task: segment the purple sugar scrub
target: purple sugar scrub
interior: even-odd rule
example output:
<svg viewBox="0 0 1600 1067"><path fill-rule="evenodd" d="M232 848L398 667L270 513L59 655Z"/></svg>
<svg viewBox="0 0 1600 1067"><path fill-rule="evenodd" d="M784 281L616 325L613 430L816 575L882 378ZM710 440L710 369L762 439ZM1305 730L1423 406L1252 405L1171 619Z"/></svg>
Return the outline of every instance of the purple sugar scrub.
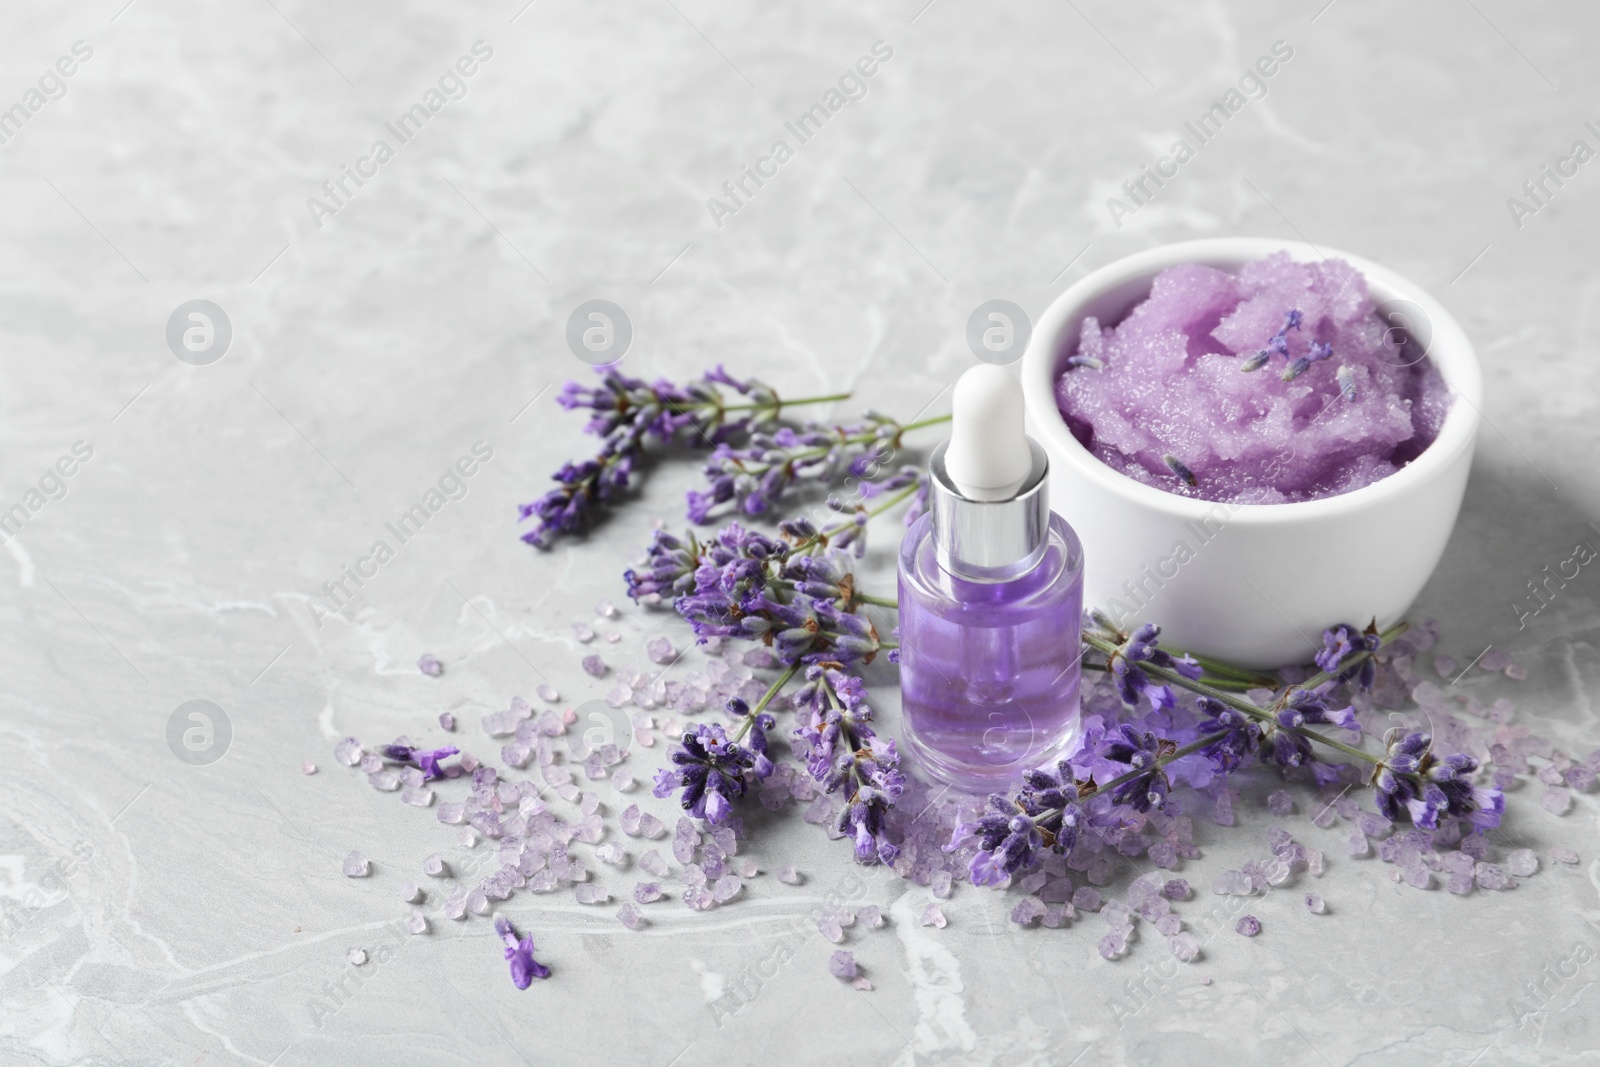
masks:
<svg viewBox="0 0 1600 1067"><path fill-rule="evenodd" d="M1302 264L1282 251L1244 265L1235 273L1193 263L1168 267L1155 275L1149 296L1110 329L1091 316L1084 318L1077 349L1056 382L1056 402L1072 434L1100 461L1131 478L1175 494L1242 505L1296 502L1345 494L1387 477L1422 453L1437 437L1450 406L1451 392L1431 360L1408 337L1377 314L1363 275L1340 258Z"/></svg>

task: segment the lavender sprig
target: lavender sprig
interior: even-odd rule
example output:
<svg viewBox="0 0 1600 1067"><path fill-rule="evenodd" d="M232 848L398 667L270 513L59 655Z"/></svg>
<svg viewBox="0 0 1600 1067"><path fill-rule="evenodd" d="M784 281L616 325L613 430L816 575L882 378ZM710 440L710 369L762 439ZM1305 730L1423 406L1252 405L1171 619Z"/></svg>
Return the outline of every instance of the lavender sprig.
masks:
<svg viewBox="0 0 1600 1067"><path fill-rule="evenodd" d="M702 524L721 514L734 511L749 515L764 515L796 485L803 482L826 484L845 474L866 478L900 449L902 436L907 432L948 421L950 416L938 416L905 425L881 413L867 412L860 423L845 426L809 423L799 428L782 427L771 433L755 432L743 448L720 442L704 469L710 486L704 491L690 491L687 495L689 519Z"/></svg>
<svg viewBox="0 0 1600 1067"><path fill-rule="evenodd" d="M774 423L785 407L845 399L846 393L784 401L771 387L754 379L734 379L719 365L698 380L680 386L662 378L652 383L623 374L614 367L598 368L602 381L591 387L568 381L556 400L566 410L586 409L593 414L584 430L603 439L595 458L565 464L553 475L560 487L519 509L521 520L537 520L521 539L537 547L549 547L558 537L586 532L610 505L618 503L632 485L638 463L648 443L666 444L680 438L692 445L718 446L739 435ZM743 403L728 404L723 387L746 399Z"/></svg>
<svg viewBox="0 0 1600 1067"><path fill-rule="evenodd" d="M873 718L862 679L844 672L842 663L817 663L806 669L806 684L794 695L794 705L808 713L794 732L809 771L828 794L842 793L846 803L837 823L838 832L852 838L857 862L892 865L900 850L885 834L885 815L904 791L906 779L894 741L877 737L870 725Z"/></svg>

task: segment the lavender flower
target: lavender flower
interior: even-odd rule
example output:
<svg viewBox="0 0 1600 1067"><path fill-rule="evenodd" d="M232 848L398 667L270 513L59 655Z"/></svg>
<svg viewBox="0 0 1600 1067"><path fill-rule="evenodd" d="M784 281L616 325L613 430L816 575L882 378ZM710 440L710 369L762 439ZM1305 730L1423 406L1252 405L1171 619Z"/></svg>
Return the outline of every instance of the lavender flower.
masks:
<svg viewBox="0 0 1600 1067"><path fill-rule="evenodd" d="M767 732L776 726L775 718L767 712L752 712L747 702L735 696L727 702L726 710L735 720L741 722L740 732L749 739L747 746L754 758L752 772L757 780L768 778L775 767L768 754Z"/></svg>
<svg viewBox="0 0 1600 1067"><path fill-rule="evenodd" d="M836 829L854 839L856 859L863 863L878 861L890 866L900 850L886 835L885 816L906 787L906 777L900 769L899 756L893 741L878 738L870 726L872 715L861 679L844 673L842 663L816 663L807 668L805 685L794 695L795 706L808 712L795 731L808 770L827 793L843 792L846 803Z"/></svg>
<svg viewBox="0 0 1600 1067"><path fill-rule="evenodd" d="M683 734L680 747L671 752L670 757L678 770L661 769L657 772L653 792L657 798L665 798L681 787L680 803L684 810L715 825L726 825L732 813L732 802L746 794L745 772L755 766L756 756L750 750L728 738L724 727L719 724L691 724L691 728Z"/></svg>
<svg viewBox="0 0 1600 1067"><path fill-rule="evenodd" d="M1186 655L1179 659L1158 646L1160 627L1147 622L1122 639L1116 650L1108 656L1108 666L1114 674L1118 691L1124 702L1130 706L1138 705L1142 696L1155 709L1170 709L1175 705L1171 687L1153 681L1138 665L1145 662L1174 671L1191 680L1198 679L1203 672L1200 664ZM1105 617L1096 615L1095 622L1114 636L1120 636Z"/></svg>
<svg viewBox="0 0 1600 1067"><path fill-rule="evenodd" d="M504 943L504 958L510 962L510 971L513 983L519 989L527 989L534 978L545 979L550 976L550 969L533 958L534 947L531 935L519 940L512 924L504 915L495 918L494 929Z"/></svg>
<svg viewBox="0 0 1600 1067"><path fill-rule="evenodd" d="M444 778L444 774L439 766L441 760L459 753L459 749L453 746L425 751L412 746L397 742L380 748L380 753L386 760L418 766L423 772L425 781Z"/></svg>
<svg viewBox="0 0 1600 1067"><path fill-rule="evenodd" d="M694 585L694 575L699 565L700 547L691 534L685 542L659 528L653 535L642 570L628 569L624 573L629 595L635 602L656 602L664 596L675 597L690 591Z"/></svg>
<svg viewBox="0 0 1600 1067"><path fill-rule="evenodd" d="M720 443L704 469L710 487L706 490L688 493L688 514L693 522L705 523L729 504L746 515L764 515L796 484L807 481L825 484L847 473L859 478L867 477L898 450L900 437L909 428L888 416L868 411L861 422L850 426L809 423L800 428L782 427L771 433L754 433L742 448Z"/></svg>
<svg viewBox="0 0 1600 1067"><path fill-rule="evenodd" d="M705 374L702 381L679 385L661 379L653 383L624 375L614 367L597 368L603 380L592 388L568 381L556 401L567 410L585 409L593 413L585 431L604 439L595 458L564 464L553 476L560 486L538 500L520 507L520 518L537 520L522 540L539 547L548 547L557 537L587 531L607 507L620 501L630 486L636 465L648 443L666 444L681 436L692 445L719 445L732 436L773 420L782 404L771 388L757 381L732 379L720 366ZM739 406L742 416L733 419L719 386L728 387L750 401Z"/></svg>
<svg viewBox="0 0 1600 1067"><path fill-rule="evenodd" d="M1161 807L1170 791L1170 783L1158 760L1176 750L1174 742L1156 737L1153 733L1138 730L1124 722L1108 732L1097 753L1101 758L1129 765L1132 770L1140 772L1114 788L1110 794L1114 803L1127 803L1137 811L1144 812Z"/></svg>
<svg viewBox="0 0 1600 1067"><path fill-rule="evenodd" d="M1309 347L1306 354L1292 360L1281 376L1283 381L1289 382L1294 380L1306 371L1315 363L1331 357L1333 351L1331 344L1324 342L1313 342Z"/></svg>
<svg viewBox="0 0 1600 1067"><path fill-rule="evenodd" d="M1415 825L1429 830L1437 827L1440 814L1463 816L1479 831L1498 826L1505 807L1501 789L1473 787L1470 776L1478 769L1478 761L1470 755L1456 754L1437 759L1431 752L1432 738L1427 732L1407 732L1397 726L1385 734L1386 756L1373 775L1378 810L1385 818L1397 823L1403 810Z"/></svg>
<svg viewBox="0 0 1600 1067"><path fill-rule="evenodd" d="M1289 351L1287 336L1289 330L1301 330L1303 315L1297 308L1286 313L1285 325L1267 342L1266 346L1241 364L1241 372L1252 372L1266 365L1274 354L1282 355L1287 360Z"/></svg>
<svg viewBox="0 0 1600 1067"><path fill-rule="evenodd" d="M1210 717L1201 721L1196 728L1200 735L1222 735L1201 751L1219 774L1229 774L1238 768L1246 756L1259 752L1263 734L1262 727L1256 719L1211 697L1202 695L1198 699L1199 709Z"/></svg>
<svg viewBox="0 0 1600 1067"><path fill-rule="evenodd" d="M1376 652L1382 642L1374 622L1364 631L1358 631L1353 625L1342 623L1323 633L1324 648L1314 656L1317 666L1328 674L1337 675L1340 681L1355 680L1361 689L1370 689L1376 678L1376 664L1370 653ZM1358 665L1340 673L1340 666L1344 661L1361 652L1369 653Z"/></svg>

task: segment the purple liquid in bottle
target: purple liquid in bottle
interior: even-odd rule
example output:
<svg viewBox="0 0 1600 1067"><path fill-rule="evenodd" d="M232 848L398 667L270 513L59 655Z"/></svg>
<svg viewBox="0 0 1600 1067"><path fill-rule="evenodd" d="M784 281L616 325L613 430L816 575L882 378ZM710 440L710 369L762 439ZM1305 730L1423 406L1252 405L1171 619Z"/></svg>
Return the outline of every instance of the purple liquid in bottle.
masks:
<svg viewBox="0 0 1600 1067"><path fill-rule="evenodd" d="M1077 536L1061 517L1051 514L1040 551L999 574L987 572L981 582L952 573L939 563L933 513L921 517L902 542L899 565L900 665L905 742L913 755L935 778L977 793L1000 790L1029 769L1053 763L1076 742L1079 725L1083 556Z"/></svg>

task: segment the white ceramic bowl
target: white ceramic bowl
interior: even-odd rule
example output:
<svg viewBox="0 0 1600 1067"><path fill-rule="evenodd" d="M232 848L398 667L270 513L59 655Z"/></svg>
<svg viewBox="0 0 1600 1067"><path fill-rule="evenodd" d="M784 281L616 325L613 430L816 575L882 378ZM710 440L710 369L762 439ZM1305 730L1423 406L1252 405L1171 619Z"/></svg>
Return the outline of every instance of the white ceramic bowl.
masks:
<svg viewBox="0 0 1600 1067"><path fill-rule="evenodd" d="M1324 254L1304 243L1252 238L1222 238L1171 244L1128 256L1092 273L1057 297L1036 324L1021 366L1029 429L1049 455L1051 506L1075 528L1084 546L1086 565L1085 603L1122 622L1158 622L1167 644L1259 669L1310 660L1324 629L1338 622L1392 624L1403 616L1433 571L1450 536L1465 489L1480 420L1481 374L1472 345L1457 321L1420 287L1376 263L1343 252L1322 250L1328 257L1345 259L1364 275L1374 301L1410 301L1432 329L1427 351L1455 396L1439 436L1419 457L1389 477L1347 494L1304 502L1267 505L1222 504L1178 496L1131 479L1099 461L1073 437L1057 407L1054 384L1088 314L1112 326L1149 293L1152 276L1168 266L1195 262L1229 270L1283 249L1298 261L1317 261Z"/></svg>

